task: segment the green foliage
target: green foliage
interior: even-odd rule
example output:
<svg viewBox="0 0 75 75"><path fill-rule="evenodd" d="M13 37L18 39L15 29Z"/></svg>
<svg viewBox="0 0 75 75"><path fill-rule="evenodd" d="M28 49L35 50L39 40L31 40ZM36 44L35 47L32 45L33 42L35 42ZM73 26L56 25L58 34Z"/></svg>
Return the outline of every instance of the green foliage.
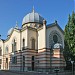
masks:
<svg viewBox="0 0 75 75"><path fill-rule="evenodd" d="M65 27L65 37L64 35L65 39L64 42L65 42L64 55L66 61L70 59L75 61L75 15L74 10L71 17L69 14L68 22L66 26Z"/></svg>

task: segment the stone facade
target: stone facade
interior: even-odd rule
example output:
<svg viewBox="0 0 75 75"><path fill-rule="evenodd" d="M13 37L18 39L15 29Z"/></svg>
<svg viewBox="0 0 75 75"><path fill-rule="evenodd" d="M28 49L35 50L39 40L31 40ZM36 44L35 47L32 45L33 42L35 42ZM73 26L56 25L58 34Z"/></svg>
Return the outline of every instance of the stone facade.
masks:
<svg viewBox="0 0 75 75"><path fill-rule="evenodd" d="M30 13L32 14L27 14L23 19L22 26L23 27L19 29L17 25L17 23L15 28L11 28L8 32L7 38L6 40L0 39L0 47L1 53L0 57L1 61L0 65L0 69L8 70L25 71L55 71L53 70L57 68L63 70L65 66L65 61L63 56L64 42L64 33L62 29L60 27L56 21L53 23L48 25L46 24L46 20L44 20L37 12L36 14L34 10Z"/></svg>

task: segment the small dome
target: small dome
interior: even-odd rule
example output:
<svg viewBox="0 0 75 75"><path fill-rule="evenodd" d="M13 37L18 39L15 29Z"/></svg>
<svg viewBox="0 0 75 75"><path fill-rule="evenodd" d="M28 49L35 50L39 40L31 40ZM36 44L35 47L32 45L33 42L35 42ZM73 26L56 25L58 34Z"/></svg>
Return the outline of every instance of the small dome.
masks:
<svg viewBox="0 0 75 75"><path fill-rule="evenodd" d="M7 34L8 35L10 35L14 28L10 28Z"/></svg>
<svg viewBox="0 0 75 75"><path fill-rule="evenodd" d="M43 24L43 22L44 18L39 15L38 13L34 12L34 8L32 12L28 14L23 18L22 25L30 22L34 22L38 23Z"/></svg>
<svg viewBox="0 0 75 75"><path fill-rule="evenodd" d="M61 44L57 43L55 44L54 44L53 48L61 48L63 46Z"/></svg>

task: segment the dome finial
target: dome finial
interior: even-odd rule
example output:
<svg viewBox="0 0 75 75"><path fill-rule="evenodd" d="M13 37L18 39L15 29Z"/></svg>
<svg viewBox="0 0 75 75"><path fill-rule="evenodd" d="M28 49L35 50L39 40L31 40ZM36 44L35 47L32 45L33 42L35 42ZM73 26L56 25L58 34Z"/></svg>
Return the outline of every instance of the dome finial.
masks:
<svg viewBox="0 0 75 75"><path fill-rule="evenodd" d="M55 24L57 24L57 20L55 20Z"/></svg>
<svg viewBox="0 0 75 75"><path fill-rule="evenodd" d="M33 13L34 11L34 5L32 11Z"/></svg>
<svg viewBox="0 0 75 75"><path fill-rule="evenodd" d="M18 22L16 20L16 24L15 28L18 29Z"/></svg>
<svg viewBox="0 0 75 75"><path fill-rule="evenodd" d="M16 20L16 25L17 27L18 23Z"/></svg>

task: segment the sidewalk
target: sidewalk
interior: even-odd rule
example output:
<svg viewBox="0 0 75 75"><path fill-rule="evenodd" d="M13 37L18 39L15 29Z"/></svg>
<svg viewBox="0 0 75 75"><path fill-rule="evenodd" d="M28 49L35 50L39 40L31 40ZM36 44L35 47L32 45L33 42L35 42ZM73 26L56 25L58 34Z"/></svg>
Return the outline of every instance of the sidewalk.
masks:
<svg viewBox="0 0 75 75"><path fill-rule="evenodd" d="M9 72L17 74L26 75L56 75L56 73L51 73L45 72L41 72L29 71L24 72L20 71L22 72L18 71L13 71L7 70L3 70L1 71Z"/></svg>
<svg viewBox="0 0 75 75"><path fill-rule="evenodd" d="M52 73L48 72L50 73L46 72L39 72L29 71L25 72L15 71L3 70L3 71L7 72L11 72L16 74L27 75L56 75L56 73ZM63 71L65 72L58 72L58 75L72 75L72 72L67 72ZM75 73L74 72L74 74L75 74Z"/></svg>

